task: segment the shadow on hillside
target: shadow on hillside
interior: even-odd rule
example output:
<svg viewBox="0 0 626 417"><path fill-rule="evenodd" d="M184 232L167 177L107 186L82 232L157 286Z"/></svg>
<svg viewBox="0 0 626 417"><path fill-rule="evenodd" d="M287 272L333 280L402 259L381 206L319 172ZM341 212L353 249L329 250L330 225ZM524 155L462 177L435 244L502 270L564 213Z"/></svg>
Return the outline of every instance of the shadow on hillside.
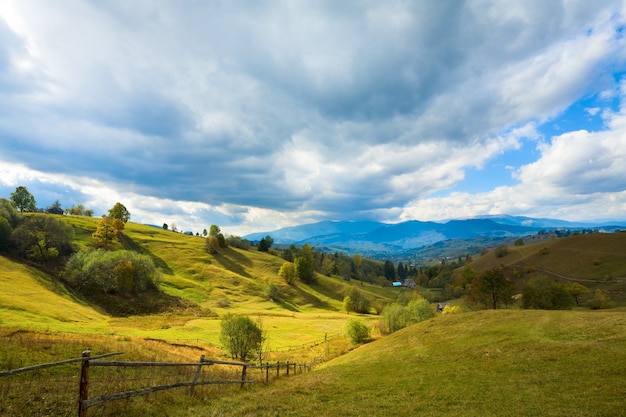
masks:
<svg viewBox="0 0 626 417"><path fill-rule="evenodd" d="M305 304L309 304L317 308L335 311L337 310L327 302L321 299L315 295L303 290L298 286L293 286L292 289L297 293L296 297L303 299Z"/></svg>
<svg viewBox="0 0 626 417"><path fill-rule="evenodd" d="M136 242L128 236L120 232L118 239L123 248L127 250L131 250L140 254L147 255L151 257L156 267L166 274L170 275L174 274L168 264L161 258L155 255L150 251Z"/></svg>
<svg viewBox="0 0 626 417"><path fill-rule="evenodd" d="M252 262L248 258L234 250L230 248L222 248L219 252L214 255L214 260L218 263L224 268L241 276L252 278L252 277L244 268L245 266L250 267L252 266Z"/></svg>

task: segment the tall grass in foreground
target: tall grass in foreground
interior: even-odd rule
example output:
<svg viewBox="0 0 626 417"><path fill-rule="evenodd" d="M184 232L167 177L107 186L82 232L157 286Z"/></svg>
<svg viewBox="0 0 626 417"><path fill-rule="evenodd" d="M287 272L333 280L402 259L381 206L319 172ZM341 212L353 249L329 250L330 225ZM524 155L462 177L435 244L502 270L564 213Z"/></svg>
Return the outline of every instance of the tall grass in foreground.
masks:
<svg viewBox="0 0 626 417"><path fill-rule="evenodd" d="M167 343L163 341L121 336L104 336L33 332L20 329L0 328L0 371L80 357L83 350L90 349L93 356L105 353L125 352L121 355L110 357L103 360L190 363L195 364L181 367L90 367L89 398L155 386L191 381L196 369L196 364L202 354L208 359L229 360L220 349L208 345L188 346ZM80 362L0 377L0 415L4 417L31 416L76 416L77 410ZM239 384L224 385L204 385L196 387L191 396L188 388L182 387L124 400L119 400L95 406L88 410L88 416L156 416L175 415L188 408L208 403L212 400L239 390ZM279 362L318 363L325 356L337 356L348 351L350 344L343 338L334 338L327 343L298 351L272 353L271 363ZM237 380L241 379L241 368L217 365L202 367L198 381ZM246 379L261 381L265 379L265 371L250 369ZM275 376L275 371L271 371L270 377ZM285 374L284 366L280 375Z"/></svg>

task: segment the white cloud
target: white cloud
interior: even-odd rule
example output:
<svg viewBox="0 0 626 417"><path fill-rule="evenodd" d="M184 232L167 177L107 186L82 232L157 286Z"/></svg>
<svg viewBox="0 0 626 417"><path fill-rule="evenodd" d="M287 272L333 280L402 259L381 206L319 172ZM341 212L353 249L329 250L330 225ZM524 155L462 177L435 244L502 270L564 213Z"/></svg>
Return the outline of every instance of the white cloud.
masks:
<svg viewBox="0 0 626 417"><path fill-rule="evenodd" d="M602 114L611 130L605 134L570 132L542 145L540 159L523 167L507 161L521 185L496 188L490 193L474 195L461 192L437 199L428 198L462 184L467 168L483 169L502 155L514 155L526 141L542 140L537 130L581 97L600 94L608 100L620 93L613 86L612 73L625 67L624 38L617 31L624 23L624 2L517 2L465 1L357 3L281 2L260 3L216 2L175 4L146 1L53 3L34 1L5 1L0 7L0 154L8 165L5 185L44 179L106 208L107 202L82 185L89 177L149 222L161 224L168 215L180 226L219 223L241 228L285 225L311 219L367 217L397 220L395 216L424 218L417 208L437 216L480 210L531 210L561 199L564 190L606 201L597 191L619 192L621 141L612 136L624 122L607 108L589 108L589 114ZM533 189L540 189L544 199L532 198ZM450 208L431 209L442 202L450 203Z"/></svg>

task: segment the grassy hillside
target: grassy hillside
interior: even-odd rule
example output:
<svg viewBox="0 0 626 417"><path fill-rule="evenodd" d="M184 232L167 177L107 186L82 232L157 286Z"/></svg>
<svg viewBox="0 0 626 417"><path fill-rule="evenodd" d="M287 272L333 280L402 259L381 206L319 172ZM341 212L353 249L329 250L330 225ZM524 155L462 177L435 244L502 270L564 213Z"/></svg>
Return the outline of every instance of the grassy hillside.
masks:
<svg viewBox="0 0 626 417"><path fill-rule="evenodd" d="M504 267L509 276L517 278L519 284L534 275L543 274L562 282L577 282L591 289L599 288L608 293L613 300L621 304L626 303L626 233L608 233L604 234L588 234L574 235L564 238L556 238L538 243L519 246L508 246L508 255L497 257L495 251L491 251L485 255L473 261L470 266L479 272L495 268Z"/></svg>
<svg viewBox="0 0 626 417"><path fill-rule="evenodd" d="M333 360L317 371L293 379L215 399L210 405L199 405L188 410L194 415L265 416L361 416L365 415L386 416L402 415L441 416L624 416L626 389L623 378L626 372L626 315L621 312L482 311L459 315L443 316L417 324Z"/></svg>
<svg viewBox="0 0 626 417"><path fill-rule="evenodd" d="M128 317L113 317L103 311L115 311L125 304L145 305L155 301L148 298L134 299L101 296L100 306L69 291L56 279L36 269L0 256L0 326L18 326L30 329L44 328L64 332L93 332L172 340L197 339L219 346L219 316L229 312L240 313L262 318L271 349L278 350L314 342L328 335L342 334L347 316L342 310L342 299L353 283L348 283L339 278L319 276L317 284L289 286L276 275L284 260L271 254L229 247L212 256L205 251L203 238L176 233L151 226L128 223L120 240L114 244L112 249L130 249L150 256L162 273L160 288L167 295L180 298L183 302L171 304L175 309L164 314L153 314ZM99 219L84 217L56 216L61 220L73 225L75 233L75 245L83 250L95 244L91 236ZM374 302L393 302L396 291L367 285L360 288ZM278 286L282 293L281 300L275 302L268 299L266 289L270 281Z"/></svg>

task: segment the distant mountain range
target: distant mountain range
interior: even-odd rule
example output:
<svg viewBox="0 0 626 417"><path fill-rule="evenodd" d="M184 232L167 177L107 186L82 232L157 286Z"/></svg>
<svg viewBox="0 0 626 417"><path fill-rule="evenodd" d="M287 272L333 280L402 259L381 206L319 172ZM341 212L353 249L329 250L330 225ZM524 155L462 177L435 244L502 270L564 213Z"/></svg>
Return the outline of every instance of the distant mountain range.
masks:
<svg viewBox="0 0 626 417"><path fill-rule="evenodd" d="M496 216L485 215L473 218L453 220L445 222L418 221L414 220L395 224L391 224L369 221L327 221L284 228L272 231L250 234L244 237L255 242L268 235L272 236L275 245L286 245L291 244L300 245L305 243L329 251L340 251L346 253L357 253L373 255L382 255L397 254L440 242L451 240L468 240L486 238L494 240L521 237L535 234L544 230L585 229L612 231L626 228L626 222L611 223L571 222L555 219L540 219L521 216L500 215Z"/></svg>

